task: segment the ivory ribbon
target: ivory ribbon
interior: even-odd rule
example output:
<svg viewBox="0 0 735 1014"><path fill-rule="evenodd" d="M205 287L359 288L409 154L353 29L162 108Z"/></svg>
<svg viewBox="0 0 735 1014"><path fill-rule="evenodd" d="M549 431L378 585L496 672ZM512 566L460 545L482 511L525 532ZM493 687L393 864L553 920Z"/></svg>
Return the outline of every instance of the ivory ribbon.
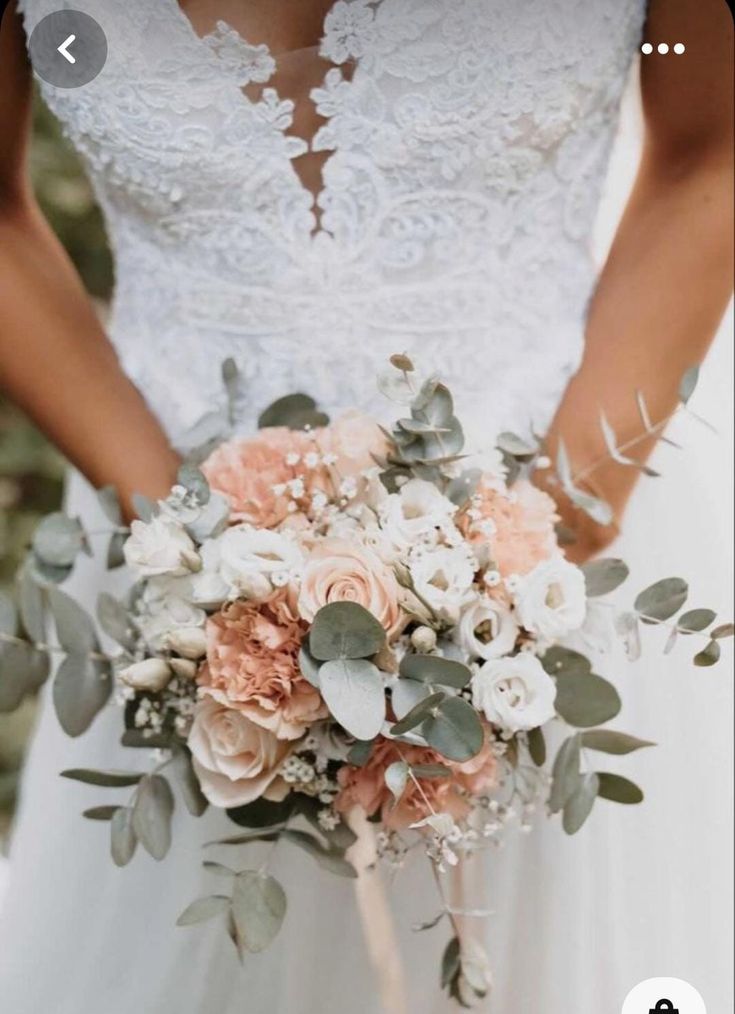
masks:
<svg viewBox="0 0 735 1014"><path fill-rule="evenodd" d="M355 808L349 815L348 821L357 838L348 855L358 874L355 883L356 900L370 958L378 984L382 1004L385 1014L408 1014L405 977L394 921L377 864L377 852L374 828L361 808Z"/></svg>

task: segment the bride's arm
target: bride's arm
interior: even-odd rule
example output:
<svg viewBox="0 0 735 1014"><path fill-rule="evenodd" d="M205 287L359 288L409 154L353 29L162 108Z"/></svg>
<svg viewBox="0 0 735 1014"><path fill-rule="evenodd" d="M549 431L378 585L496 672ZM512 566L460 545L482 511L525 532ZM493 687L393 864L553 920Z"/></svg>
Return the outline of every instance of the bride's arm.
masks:
<svg viewBox="0 0 735 1014"><path fill-rule="evenodd" d="M641 81L646 133L643 156L636 183L591 304L584 359L561 404L549 434L552 450L562 436L577 473L606 454L599 423L602 408L618 434L619 444L637 436L642 430L635 400L635 389L642 390L654 422L664 419L676 406L679 381L687 368L702 361L730 298L733 273L733 139L733 21L724 0L651 0L645 38L653 43L654 53L641 59ZM591 488L611 504L618 521L639 474L635 469L609 463L590 474ZM578 531L578 541L569 554L580 561L605 546L616 528L602 529L562 504L566 522ZM654 47L662 41L686 44L685 55L658 55ZM635 449L635 458L644 458L652 451L652 440Z"/></svg>
<svg viewBox="0 0 735 1014"><path fill-rule="evenodd" d="M76 273L33 200L24 168L30 115L31 82L20 21L12 2L0 24L0 384L10 398L23 408L95 486L115 484L127 506L133 492L164 496L175 473L177 459L160 427L135 387L125 376Z"/></svg>

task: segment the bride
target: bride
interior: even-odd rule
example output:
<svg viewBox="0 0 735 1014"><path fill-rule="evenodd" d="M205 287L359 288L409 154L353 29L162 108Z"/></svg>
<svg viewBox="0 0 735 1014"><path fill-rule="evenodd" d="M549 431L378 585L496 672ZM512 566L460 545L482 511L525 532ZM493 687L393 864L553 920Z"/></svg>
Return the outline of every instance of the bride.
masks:
<svg viewBox="0 0 735 1014"><path fill-rule="evenodd" d="M671 412L684 369L702 360L728 301L731 281L732 25L722 0L294 0L74 0L105 28L109 61L94 82L77 89L41 89L84 158L103 208L116 261L116 292L107 334L31 196L24 168L31 88L25 36L60 0L9 0L0 35L0 377L5 388L71 460L67 508L94 522L93 486L115 484L129 509L131 494L164 495L198 420L222 403L220 363L235 357L247 386L236 425L245 433L275 397L305 389L329 411L348 405L384 412L372 378L390 354L404 349L429 369L440 364L479 445L503 429L561 434L580 468L605 454L597 419L602 406L622 441L640 432L634 392L642 389L655 419ZM436 911L430 883L409 866L392 884L396 929L369 927L377 893L323 877L300 855L279 855L291 910L276 946L241 967L221 929L175 930L176 916L190 899L210 889L199 846L221 834L218 814L181 822L172 853L159 868L145 855L121 871L106 856L103 828L78 816L92 801L87 788L57 777L63 767L127 767L129 758L112 754L118 717L112 708L78 741L64 738L46 701L28 761L12 852L9 892L0 915L0 997L7 1014L276 1014L436 1012L446 1009L433 976L441 933L411 934L411 925ZM599 812L573 842L546 826L491 857L471 900L492 910L486 935L497 978L490 1009L508 1014L616 1011L636 981L661 974L691 979L717 1011L727 1008L729 958L722 814L726 803L710 741L724 726L716 689L690 706L692 677L653 653L647 672L635 673L633 732L661 728L663 744L644 759L653 800L637 814ZM646 139L636 183L604 269L596 279L589 243L628 67L645 39L655 47L640 63ZM627 557L636 546L641 572L658 559L682 561L681 542L707 532L706 507L683 482L678 490L644 495L626 518ZM611 464L595 472L594 490L612 503L618 521L633 490L634 472ZM609 544L618 528L600 531L559 503L578 536L571 553L581 561ZM107 576L94 560L75 571L70 591L92 603ZM658 53L657 44L682 40L686 53ZM677 526L669 502L681 499L679 517L700 523Z"/></svg>

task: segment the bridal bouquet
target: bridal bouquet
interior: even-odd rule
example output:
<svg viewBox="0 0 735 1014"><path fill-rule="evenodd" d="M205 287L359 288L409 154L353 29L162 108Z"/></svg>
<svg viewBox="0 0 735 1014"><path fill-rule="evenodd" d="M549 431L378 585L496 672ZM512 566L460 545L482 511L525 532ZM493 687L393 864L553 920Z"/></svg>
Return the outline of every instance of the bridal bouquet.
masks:
<svg viewBox="0 0 735 1014"><path fill-rule="evenodd" d="M420 380L406 356L395 356L386 391L407 404L390 431L354 411L330 423L303 394L282 399L263 414L259 434L218 443L198 465L185 465L168 497L156 505L138 498L138 519L126 530L109 489L100 495L113 527L109 562L126 564L134 583L123 601L101 593L96 613L102 632L119 646L109 653L85 611L57 587L89 540L78 520L55 514L41 525L19 582L19 617L7 598L2 603L3 658L0 705L10 708L45 679L54 649L64 656L54 676L53 697L60 723L72 737L83 733L117 686L123 744L154 751L151 772L68 770L63 775L92 785L133 790L129 801L92 807L84 816L110 823L112 857L119 866L130 862L138 843L158 860L169 850L175 783L187 808L197 816L210 804L225 811L240 832L215 844L283 841L304 849L335 875L356 876L349 856L356 810L375 823L379 856L397 866L417 843L441 874L468 854L496 842L511 819L529 831L534 810L560 815L566 832L578 832L598 798L631 805L644 798L629 779L586 764L595 753L622 755L653 744L607 726L622 706L616 687L593 671L584 647L604 622L622 637L630 658L638 655L640 625L667 624L672 636L701 635L715 620L711 609L682 612L688 586L674 577L642 590L630 607L620 609L607 599L629 573L621 559L601 559L580 568L566 561L557 539L555 502L530 482L534 469L551 467L542 449L507 432L498 436L496 451L477 458L463 455L464 438L449 389L435 378ZM239 953L261 951L275 938L286 912L285 892L266 866L237 869L207 861L229 890L194 900L178 919L182 926L222 915ZM441 984L464 1006L487 993L490 980L485 963L464 950L455 927L444 955ZM558 480L580 507L604 518L605 506L576 487L562 448ZM694 661L702 666L716 662L729 625L711 629ZM555 727L558 749L548 772L545 729ZM55 621L58 646L45 641L47 603ZM444 901L435 924L458 915Z"/></svg>

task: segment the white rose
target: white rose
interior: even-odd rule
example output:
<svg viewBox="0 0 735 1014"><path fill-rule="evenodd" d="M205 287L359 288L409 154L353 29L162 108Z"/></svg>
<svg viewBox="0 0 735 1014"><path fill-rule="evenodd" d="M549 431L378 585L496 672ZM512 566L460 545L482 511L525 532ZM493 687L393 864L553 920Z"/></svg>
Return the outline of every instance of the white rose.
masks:
<svg viewBox="0 0 735 1014"><path fill-rule="evenodd" d="M522 653L513 657L486 661L472 677L471 687L474 706L485 714L488 720L510 733L535 728L554 718L555 710L556 685L535 656L528 653Z"/></svg>
<svg viewBox="0 0 735 1014"><path fill-rule="evenodd" d="M277 532L257 529L242 525L228 529L218 540L220 556L219 574L228 586L230 597L243 596L257 600L267 597L274 587L282 586L301 572L303 562L300 550L294 541Z"/></svg>
<svg viewBox="0 0 735 1014"><path fill-rule="evenodd" d="M122 669L118 673L119 680L126 685L138 691L159 692L165 688L171 679L172 671L164 660L156 658L150 658L132 664Z"/></svg>
<svg viewBox="0 0 735 1014"><path fill-rule="evenodd" d="M254 723L241 712L225 706L212 698L204 698L197 706L188 742L192 755L194 768L205 796L213 805L224 808L244 805L274 791L273 783L277 779L280 765L291 749L290 742L276 739L273 733Z"/></svg>
<svg viewBox="0 0 735 1014"><path fill-rule="evenodd" d="M500 657L511 652L515 645L518 633L518 627L509 608L497 601L486 597L481 597L467 606L462 613L454 635L456 641L468 657L487 660Z"/></svg>
<svg viewBox="0 0 735 1014"><path fill-rule="evenodd" d="M169 632L166 639L166 648L187 659L196 660L206 655L207 645L205 631L200 627L180 627Z"/></svg>
<svg viewBox="0 0 735 1014"><path fill-rule="evenodd" d="M180 524L170 518L160 515L147 522L135 519L131 525L131 534L124 544L124 556L129 567L141 577L152 577L160 575L181 576L199 568L200 561L193 542Z"/></svg>
<svg viewBox="0 0 735 1014"><path fill-rule="evenodd" d="M415 554L409 563L409 570L416 592L443 618L455 623L462 607L472 595L471 587L473 582L475 566L473 557L465 546L453 547L442 546Z"/></svg>
<svg viewBox="0 0 735 1014"><path fill-rule="evenodd" d="M450 524L457 509L453 503L441 494L432 483L419 479L411 479L402 486L399 492L386 497L380 506L381 527L385 535L398 552L406 552L421 542L436 542L437 530Z"/></svg>
<svg viewBox="0 0 735 1014"><path fill-rule="evenodd" d="M169 593L170 582L158 583L152 580L146 588L142 600L143 614L138 621L146 643L155 651L160 651L170 647L170 639L177 631L202 628L206 619L206 613L179 595Z"/></svg>
<svg viewBox="0 0 735 1014"><path fill-rule="evenodd" d="M525 629L544 638L557 639L581 627L584 622L586 613L586 590L584 577L581 570L561 557L555 557L537 565L530 573L518 579L514 597L518 618Z"/></svg>

